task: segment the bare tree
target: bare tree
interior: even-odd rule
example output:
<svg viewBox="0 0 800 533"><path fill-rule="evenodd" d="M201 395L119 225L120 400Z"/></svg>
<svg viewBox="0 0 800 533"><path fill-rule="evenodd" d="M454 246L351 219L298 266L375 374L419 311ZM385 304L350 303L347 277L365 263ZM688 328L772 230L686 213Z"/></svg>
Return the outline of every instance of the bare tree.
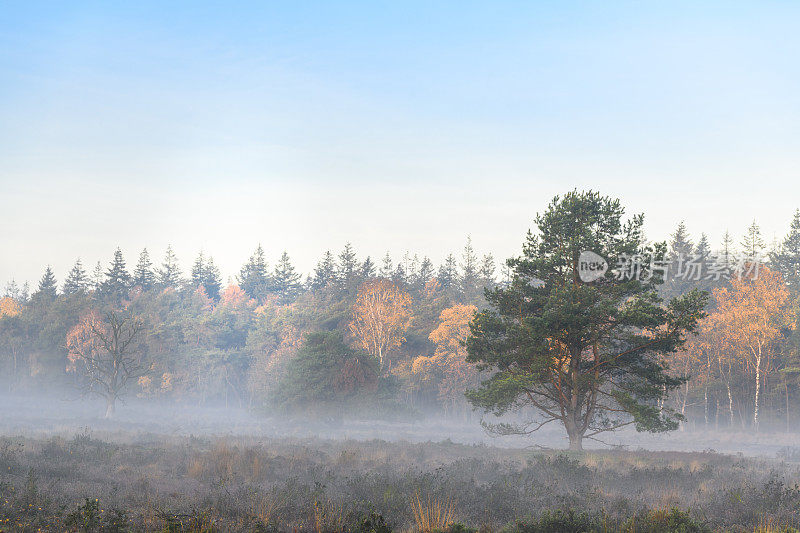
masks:
<svg viewBox="0 0 800 533"><path fill-rule="evenodd" d="M115 411L115 403L121 397L126 386L129 382L145 375L149 368L145 362L138 344L138 340L143 330L143 322L129 312L120 312L111 310L101 314L93 311L84 317L67 335L66 344L70 365L67 370L76 371L80 370L86 379L83 388L85 394L94 394L106 399L106 409L105 418L111 418Z"/></svg>

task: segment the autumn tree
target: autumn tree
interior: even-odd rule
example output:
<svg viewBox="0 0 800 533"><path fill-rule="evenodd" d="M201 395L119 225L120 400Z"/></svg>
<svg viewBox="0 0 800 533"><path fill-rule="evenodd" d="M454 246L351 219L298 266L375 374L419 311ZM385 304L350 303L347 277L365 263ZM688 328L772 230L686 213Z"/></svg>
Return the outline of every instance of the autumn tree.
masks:
<svg viewBox="0 0 800 533"><path fill-rule="evenodd" d="M469 325L477 311L477 307L470 305L457 304L449 308L445 309L441 312L439 324L429 335L429 339L435 346L433 361L441 370L442 377L439 386L439 398L448 405L454 408L460 399L463 403L464 392L467 388L476 386L478 382L478 373L474 365L469 364L466 360L467 354L466 344L470 331Z"/></svg>
<svg viewBox="0 0 800 533"><path fill-rule="evenodd" d="M532 406L543 416L525 425L498 424L490 427L499 432L529 433L553 421L563 424L572 449L581 450L583 439L631 425L639 431L668 431L676 428L681 415L659 407L659 401L680 385L682 380L669 376L660 356L679 348L687 331L693 331L705 305L706 294L695 291L664 304L655 290L663 280L663 273L650 265L665 259L665 246L646 247L642 233L643 215L636 215L624 223L621 202L593 192L574 191L553 200L544 213L536 217L537 234L529 232L522 256L508 261L514 272L509 286L496 289L487 295L490 308L478 314L471 325L471 334L467 343L468 361L494 373L466 395L474 406L499 415L524 405ZM582 281L580 255L590 250L621 269L607 269L597 280ZM625 259L644 256L627 271Z"/></svg>
<svg viewBox="0 0 800 533"><path fill-rule="evenodd" d="M139 344L143 333L143 321L128 311L118 311L110 310L103 313L95 311L89 313L74 327L67 333L66 344L70 364L67 371L80 371L85 378L84 393L101 396L106 402L105 418L110 418L114 415L116 401L121 398L125 388L131 381L135 381L146 374L148 369Z"/></svg>
<svg viewBox="0 0 800 533"><path fill-rule="evenodd" d="M380 278L365 282L360 289L352 313L352 320L349 325L349 329L361 347L378 360L380 369L384 369L386 352L401 345L405 340L405 333L411 323L412 312L411 303L411 297L389 280Z"/></svg>
<svg viewBox="0 0 800 533"><path fill-rule="evenodd" d="M788 325L790 318L790 297L789 292L781 275L762 265L758 269L748 268L749 275L733 277L730 287L717 288L714 292L716 309L712 317L730 347L738 351L746 360L754 376L753 426L757 430L759 426L759 404L764 367L772 353L773 345L781 334L782 329Z"/></svg>

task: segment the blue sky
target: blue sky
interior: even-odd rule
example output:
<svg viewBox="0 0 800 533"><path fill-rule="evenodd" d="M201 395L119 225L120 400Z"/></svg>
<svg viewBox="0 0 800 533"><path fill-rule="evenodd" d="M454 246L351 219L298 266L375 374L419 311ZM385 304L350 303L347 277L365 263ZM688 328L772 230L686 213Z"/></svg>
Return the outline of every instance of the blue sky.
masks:
<svg viewBox="0 0 800 533"><path fill-rule="evenodd" d="M284 248L306 272L323 251L352 241L360 255L412 251L439 259L461 248L468 233L478 249L504 257L515 254L532 218L555 194L574 188L592 188L621 198L632 212L645 211L649 237L663 240L682 219L694 234L705 230L715 244L727 228L738 235L756 218L768 240L783 235L800 200L797 169L800 162L800 4L789 2L482 2L305 2L214 4L139 2L128 7L90 3L0 2L0 184L5 226L0 234L0 282L38 278L48 262L61 279L78 255L88 264L108 260L115 246L123 247L131 264L144 245L158 258L170 242L186 267L201 248L213 256L229 276L261 241L273 262Z"/></svg>

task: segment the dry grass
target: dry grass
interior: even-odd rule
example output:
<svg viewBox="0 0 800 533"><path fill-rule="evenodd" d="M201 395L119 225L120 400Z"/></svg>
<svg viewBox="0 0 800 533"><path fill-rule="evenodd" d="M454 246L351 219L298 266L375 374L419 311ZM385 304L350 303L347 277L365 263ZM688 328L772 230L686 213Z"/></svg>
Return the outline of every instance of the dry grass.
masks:
<svg viewBox="0 0 800 533"><path fill-rule="evenodd" d="M454 522L455 508L453 501L450 499L431 498L429 497L423 502L418 491L411 499L411 507L417 531L421 533L430 533L434 531L440 531L445 529Z"/></svg>

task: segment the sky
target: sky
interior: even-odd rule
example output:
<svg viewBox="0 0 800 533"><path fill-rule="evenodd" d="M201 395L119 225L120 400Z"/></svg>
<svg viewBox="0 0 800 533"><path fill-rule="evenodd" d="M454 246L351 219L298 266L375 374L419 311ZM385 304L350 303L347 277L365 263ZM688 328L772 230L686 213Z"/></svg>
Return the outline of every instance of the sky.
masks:
<svg viewBox="0 0 800 533"><path fill-rule="evenodd" d="M119 245L131 266L144 246L159 260L170 243L187 271L200 249L214 257L228 279L261 242L272 264L285 249L301 271L309 272L326 248L337 252L349 240L361 257L419 253L439 262L450 252L459 253L468 234L477 250L503 259L518 254L526 232L554 195L574 189L592 189L620 198L630 213L645 212L648 238L663 241L683 219L695 239L702 230L716 246L727 229L737 237L756 219L768 241L783 237L800 202L800 31L800 2L314 2L166 3L0 2L0 283L38 279L48 263L61 281L78 256L88 266L107 261Z"/></svg>

